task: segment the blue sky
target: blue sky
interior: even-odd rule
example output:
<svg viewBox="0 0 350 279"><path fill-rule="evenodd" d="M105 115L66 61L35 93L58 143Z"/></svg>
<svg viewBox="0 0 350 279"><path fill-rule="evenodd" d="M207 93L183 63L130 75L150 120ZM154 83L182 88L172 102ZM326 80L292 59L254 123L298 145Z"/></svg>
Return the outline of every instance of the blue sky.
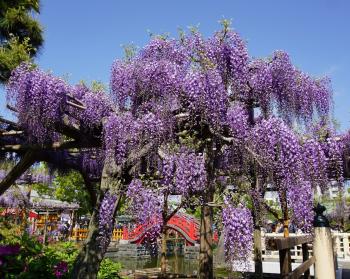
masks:
<svg viewBox="0 0 350 279"><path fill-rule="evenodd" d="M158 1L154 0L142 1L130 1L104 0L100 1L66 0L55 1L42 0L42 9L38 18L44 27L45 44L36 60L42 69L51 69L54 74L68 77L70 82L98 80L108 84L112 61L123 56L122 45L132 43L141 47L149 41L148 29L153 33L164 33L169 32L171 36L176 36L177 28L185 28L199 24L200 29L207 37L219 28L218 21L223 18L232 19L234 27L247 42L250 55L256 57L267 56L277 49L286 50L296 65L304 71L317 76L327 75L331 77L334 90L335 117L340 122L342 130L350 128L350 15L350 1L330 0L259 1L239 0L188 0Z"/></svg>

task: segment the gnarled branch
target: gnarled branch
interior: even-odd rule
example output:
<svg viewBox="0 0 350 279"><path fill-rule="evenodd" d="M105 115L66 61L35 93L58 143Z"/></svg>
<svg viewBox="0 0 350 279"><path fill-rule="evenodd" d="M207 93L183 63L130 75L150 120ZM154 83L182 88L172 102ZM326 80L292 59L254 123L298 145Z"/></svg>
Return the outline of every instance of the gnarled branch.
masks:
<svg viewBox="0 0 350 279"><path fill-rule="evenodd" d="M232 137L227 137L215 131L211 128L209 128L210 132L217 137L223 141L229 144L240 144L238 140ZM260 159L261 156L260 156L254 152L251 148L244 144L242 146L254 159L262 168L264 165Z"/></svg>
<svg viewBox="0 0 350 279"><path fill-rule="evenodd" d="M185 200L182 200L180 204L165 218L165 223L167 223L185 204Z"/></svg>
<svg viewBox="0 0 350 279"><path fill-rule="evenodd" d="M73 102L67 100L66 103L67 104L74 107L79 109L84 110L86 109L86 107L79 104L77 104Z"/></svg>
<svg viewBox="0 0 350 279"><path fill-rule="evenodd" d="M75 102L79 104L80 105L85 107L85 104L80 100L75 97L71 94L67 94L67 98L68 97L74 101Z"/></svg>

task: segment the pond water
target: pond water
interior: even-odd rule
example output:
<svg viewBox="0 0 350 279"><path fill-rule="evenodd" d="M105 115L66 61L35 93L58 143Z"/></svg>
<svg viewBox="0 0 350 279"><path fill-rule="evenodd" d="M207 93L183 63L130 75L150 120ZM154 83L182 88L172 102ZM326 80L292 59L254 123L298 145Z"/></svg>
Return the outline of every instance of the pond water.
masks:
<svg viewBox="0 0 350 279"><path fill-rule="evenodd" d="M196 274L198 269L198 260L185 259L183 256L171 256L167 257L168 263L168 270L171 272L185 274ZM118 258L112 259L118 262L122 263L123 269L135 271L137 269L151 268L160 267L160 258L156 257L144 259L128 258Z"/></svg>
<svg viewBox="0 0 350 279"><path fill-rule="evenodd" d="M197 274L198 270L198 260L191 259L187 259L182 256L167 256L168 266L167 270L172 273L177 273L190 275ZM151 268L160 267L160 258L154 257L146 259L126 258L114 258L115 261L122 263L123 269L126 270L134 271L138 269ZM226 276L231 275L231 278L236 278L237 273L232 273L227 270L223 269L218 269L214 271L216 276Z"/></svg>

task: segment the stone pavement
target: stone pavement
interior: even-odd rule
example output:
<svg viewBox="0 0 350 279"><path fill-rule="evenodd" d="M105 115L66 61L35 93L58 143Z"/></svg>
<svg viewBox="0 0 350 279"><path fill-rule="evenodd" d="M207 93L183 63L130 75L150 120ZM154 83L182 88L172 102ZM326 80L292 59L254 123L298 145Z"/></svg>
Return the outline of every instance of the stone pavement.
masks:
<svg viewBox="0 0 350 279"><path fill-rule="evenodd" d="M350 269L343 269L342 272L342 279L350 279Z"/></svg>

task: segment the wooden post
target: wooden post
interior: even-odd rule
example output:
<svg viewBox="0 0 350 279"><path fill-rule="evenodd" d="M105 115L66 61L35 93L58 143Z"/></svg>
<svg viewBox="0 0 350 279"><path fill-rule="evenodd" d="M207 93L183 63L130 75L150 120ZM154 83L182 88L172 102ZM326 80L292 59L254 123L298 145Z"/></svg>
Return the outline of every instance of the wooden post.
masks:
<svg viewBox="0 0 350 279"><path fill-rule="evenodd" d="M178 253L177 249L178 249L177 245L178 241L177 240L179 236L178 237L178 233L179 232L175 231L175 234L174 249L175 262L174 271L176 273L178 273Z"/></svg>
<svg viewBox="0 0 350 279"><path fill-rule="evenodd" d="M49 216L48 210L47 209L45 216L44 231L43 242L44 246L46 243L47 227L48 216Z"/></svg>
<svg viewBox="0 0 350 279"><path fill-rule="evenodd" d="M35 219L34 217L33 226L33 231L32 229L34 235L35 233L36 235L37 227L37 220L39 217L39 213Z"/></svg>
<svg viewBox="0 0 350 279"><path fill-rule="evenodd" d="M283 250L279 250L280 264L280 270L281 278L284 278L291 272L289 256L290 256L290 249L281 249Z"/></svg>
<svg viewBox="0 0 350 279"><path fill-rule="evenodd" d="M308 258L308 248L307 243L312 242L312 236L310 235L308 236L303 236L283 238L268 238L267 241L266 246L268 250L279 251L280 263L280 272L281 278L287 279L285 278L293 279L300 278L304 274L304 278L310 278L308 271L311 265L315 264L315 257ZM299 245L302 245L303 257L304 262L291 272L290 263L288 258L288 254L292 248Z"/></svg>
<svg viewBox="0 0 350 279"><path fill-rule="evenodd" d="M308 259L309 258L308 245L307 243L303 243L302 246L302 252L303 262L306 262ZM308 279L312 278L310 276L310 269L306 270L308 271L305 271L304 275L304 279Z"/></svg>
<svg viewBox="0 0 350 279"><path fill-rule="evenodd" d="M71 213L71 218L70 216L71 222L71 223L68 234L68 239L71 239L72 234L75 224L75 213L74 208ZM75 236L75 240L77 241L77 236Z"/></svg>

